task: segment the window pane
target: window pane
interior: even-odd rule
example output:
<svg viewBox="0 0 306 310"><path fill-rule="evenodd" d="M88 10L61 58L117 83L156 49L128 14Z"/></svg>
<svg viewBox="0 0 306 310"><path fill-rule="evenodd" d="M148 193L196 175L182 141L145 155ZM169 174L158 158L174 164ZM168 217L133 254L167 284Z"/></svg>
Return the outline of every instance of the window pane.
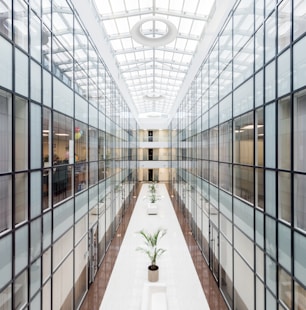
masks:
<svg viewBox="0 0 306 310"><path fill-rule="evenodd" d="M288 308L289 309L291 308L292 300L292 284L291 286L292 280L289 274L283 269L279 267L278 272L279 293L279 298Z"/></svg>
<svg viewBox="0 0 306 310"><path fill-rule="evenodd" d="M279 171L278 178L278 188L279 214L279 218L284 220L289 223L291 223L291 177L290 173L280 172Z"/></svg>
<svg viewBox="0 0 306 310"><path fill-rule="evenodd" d="M268 62L271 58L275 56L276 48L276 16L275 12L267 19L266 23L265 34L265 50L266 62Z"/></svg>
<svg viewBox="0 0 306 310"><path fill-rule="evenodd" d="M1 292L0 293L0 299L2 303L3 309L12 309L12 292L11 285L9 285Z"/></svg>
<svg viewBox="0 0 306 310"><path fill-rule="evenodd" d="M298 94L295 98L294 107L294 165L295 170L306 171L305 151L304 150L306 146L306 95L302 94Z"/></svg>
<svg viewBox="0 0 306 310"><path fill-rule="evenodd" d="M266 229L266 240L265 238L266 244L266 250L268 254L274 258L276 257L276 224L275 220L269 217L266 217L265 227Z"/></svg>
<svg viewBox="0 0 306 310"><path fill-rule="evenodd" d="M15 49L15 91L27 97L28 95L28 87L29 83L28 78L28 70L29 72L28 65L28 60L29 62L28 56L16 48Z"/></svg>
<svg viewBox="0 0 306 310"><path fill-rule="evenodd" d="M264 209L265 194L264 187L264 170L262 169L256 168L255 171L255 179L256 183L255 183L256 201L256 206L262 209Z"/></svg>
<svg viewBox="0 0 306 310"><path fill-rule="evenodd" d="M12 113L11 108L12 102L11 95L8 93L0 90L0 145L5 146L0 148L0 172L10 172L12 168L12 151L11 147L12 141L12 132L11 128L12 118Z"/></svg>
<svg viewBox="0 0 306 310"><path fill-rule="evenodd" d="M306 56L305 52L306 48L306 37L305 37L299 41L294 45L293 50L293 68L294 76L293 74L294 84L294 89L297 89L303 86L305 86L306 82Z"/></svg>
<svg viewBox="0 0 306 310"><path fill-rule="evenodd" d="M275 73L275 61L274 61L265 67L265 102L268 102L274 99L275 99L275 78L276 80Z"/></svg>
<svg viewBox="0 0 306 310"><path fill-rule="evenodd" d="M279 254L279 261L281 265L285 268L290 271L291 269L291 259L292 255L291 250L291 242L292 244L291 236L291 232L289 227L279 222L278 227L278 234L279 246L278 250Z"/></svg>
<svg viewBox="0 0 306 310"><path fill-rule="evenodd" d="M306 207L305 209L306 201L306 176L304 175L295 174L294 179L294 223L295 227L297 227L306 231Z"/></svg>
<svg viewBox="0 0 306 310"><path fill-rule="evenodd" d="M24 1L20 0L15 0L14 3L14 39L15 43L25 50L27 51L28 49L28 6Z"/></svg>
<svg viewBox="0 0 306 310"><path fill-rule="evenodd" d="M254 203L254 171L252 167L236 166L234 168L234 194L240 197L245 200L249 201L250 203Z"/></svg>
<svg viewBox="0 0 306 310"><path fill-rule="evenodd" d="M41 192L39 189L41 186L41 172L32 172L31 175L31 218L33 218L40 214L41 212Z"/></svg>
<svg viewBox="0 0 306 310"><path fill-rule="evenodd" d="M2 255L0 262L0 286L1 288L11 280L12 276L12 235L10 234L0 240L0 253L5 253L5 255ZM6 308L9 309L11 308Z"/></svg>
<svg viewBox="0 0 306 310"><path fill-rule="evenodd" d="M96 128L90 127L89 130L89 161L94 161L98 160L98 132Z"/></svg>
<svg viewBox="0 0 306 310"><path fill-rule="evenodd" d="M31 281L30 286L30 293L31 297L33 297L35 293L39 290L40 286L41 278L41 259L39 258L31 265L30 270L30 277Z"/></svg>
<svg viewBox="0 0 306 310"><path fill-rule="evenodd" d="M35 260L40 254L41 252L41 219L39 218L34 221L32 221L30 226L31 242L31 250L30 248L31 254L30 252L31 257L31 261Z"/></svg>
<svg viewBox="0 0 306 310"><path fill-rule="evenodd" d="M15 308L18 309L24 309L24 306L27 302L27 289L28 285L27 276L27 271L24 271L23 273L16 278L14 285L14 296Z"/></svg>
<svg viewBox="0 0 306 310"><path fill-rule="evenodd" d="M234 284L235 288L234 297L235 302L234 309L254 309L254 275L252 271L248 266L237 253L234 253ZM248 283L248 285L245 284Z"/></svg>
<svg viewBox="0 0 306 310"><path fill-rule="evenodd" d="M46 106L51 107L51 102L52 98L51 93L51 80L52 82L51 74L45 70L43 70L43 104Z"/></svg>
<svg viewBox="0 0 306 310"><path fill-rule="evenodd" d="M51 219L52 220L51 216L51 212L47 212L49 213L45 213L43 217L43 236L42 234L43 242L43 249L46 249L51 243L52 221L51 223Z"/></svg>
<svg viewBox="0 0 306 310"><path fill-rule="evenodd" d="M278 102L278 164L279 168L287 169L289 170L291 166L291 111L290 113L291 107L291 103L290 98L284 98Z"/></svg>
<svg viewBox="0 0 306 310"><path fill-rule="evenodd" d="M289 45L290 42L291 26L290 20L291 16L291 1L289 0L284 0L280 5L278 9L278 51L280 51Z"/></svg>
<svg viewBox="0 0 306 310"><path fill-rule="evenodd" d="M72 200L70 200L65 203L54 209L53 230L53 240L55 240L58 238L73 225L74 205Z"/></svg>
<svg viewBox="0 0 306 310"><path fill-rule="evenodd" d="M293 15L294 21L293 25L294 29L294 39L295 39L305 32L305 27L303 27L301 26L303 22L303 16L305 16L306 12L306 4L304 0L295 0L294 3L294 13Z"/></svg>
<svg viewBox="0 0 306 310"><path fill-rule="evenodd" d="M232 192L232 165L226 164L219 164L219 186L225 190L231 192Z"/></svg>
<svg viewBox="0 0 306 310"><path fill-rule="evenodd" d="M263 108L256 110L256 115L255 123L256 121L255 128L255 144L256 142L255 148L256 146L255 163L256 165L263 166L264 164L264 127Z"/></svg>
<svg viewBox="0 0 306 310"><path fill-rule="evenodd" d="M72 195L72 166L66 165L69 163L71 151L73 149L72 134L72 119L61 114L57 113L53 113L53 164L54 166L52 175L53 197L53 203L55 204L63 200Z"/></svg>
<svg viewBox="0 0 306 310"><path fill-rule="evenodd" d="M264 91L263 82L263 72L262 70L256 74L255 79L255 106L258 107L263 105L263 89Z"/></svg>
<svg viewBox="0 0 306 310"><path fill-rule="evenodd" d="M255 34L255 70L257 70L263 67L264 61L264 35L263 26L261 26ZM262 11L261 14L263 14L264 9L262 7ZM257 4L258 0L255 2L255 6Z"/></svg>
<svg viewBox="0 0 306 310"><path fill-rule="evenodd" d="M295 295L294 310L305 309L305 303L306 289L302 287L299 283L295 281Z"/></svg>
<svg viewBox="0 0 306 310"><path fill-rule="evenodd" d="M0 73L1 71L0 80L0 85L5 87L9 89L12 89L12 79L13 75L12 58L13 54L12 45L1 37L0 38L1 53L0 64ZM0 33L2 28L0 24Z"/></svg>
<svg viewBox="0 0 306 310"><path fill-rule="evenodd" d="M267 256L266 259L266 281L267 285L274 294L276 294L276 285L277 287L276 276L277 272L275 263L271 258ZM267 303L269 306L265 309L277 309L271 305L270 302L274 303L274 299L273 301L269 299L268 298Z"/></svg>
<svg viewBox="0 0 306 310"><path fill-rule="evenodd" d="M28 227L27 225L18 229L15 234L15 273L18 274L23 268L27 266L28 260Z"/></svg>
<svg viewBox="0 0 306 310"><path fill-rule="evenodd" d="M295 277L301 281L302 283L306 283L306 263L305 256L306 240L305 236L302 235L296 232L294 234L294 259L295 259L294 263Z"/></svg>
<svg viewBox="0 0 306 310"><path fill-rule="evenodd" d="M42 34L44 37L45 33L41 31L41 26L40 19L32 12L34 11L30 11L30 31L31 41L30 39L31 47L31 56L37 60L39 63L41 60L41 38ZM31 5L33 1L34 0L32 0Z"/></svg>
<svg viewBox="0 0 306 310"><path fill-rule="evenodd" d="M41 101L41 85L42 81L41 76L41 68L38 64L33 61L31 61L31 99L36 101L40 103Z"/></svg>
<svg viewBox="0 0 306 310"><path fill-rule="evenodd" d="M31 161L31 167L32 169L41 167L41 136L42 138L41 131L41 108L39 105L31 103L31 158L30 156Z"/></svg>
<svg viewBox="0 0 306 310"><path fill-rule="evenodd" d="M8 176L0 176L0 206L1 204L0 213L0 232L11 228L12 214L12 187L11 176L7 175Z"/></svg>
<svg viewBox="0 0 306 310"><path fill-rule="evenodd" d="M256 221L255 223L256 227L256 232L255 230L256 238L256 244L262 247L263 249L264 245L264 222L263 213L256 210L256 215L255 213Z"/></svg>
<svg viewBox="0 0 306 310"><path fill-rule="evenodd" d="M16 97L15 100L15 170L23 170L27 169L28 165L28 103L26 100Z"/></svg>
<svg viewBox="0 0 306 310"><path fill-rule="evenodd" d="M234 152L235 157L234 159L235 163L237 163L253 165L254 159L254 129L253 112L244 115L234 120L235 131L234 138L235 142L234 147L235 147Z"/></svg>
<svg viewBox="0 0 306 310"><path fill-rule="evenodd" d="M15 224L18 224L24 221L28 218L28 175L25 173L20 173L15 175Z"/></svg>
<svg viewBox="0 0 306 310"><path fill-rule="evenodd" d="M232 287L233 283L232 282L232 275L233 269L232 264L233 266L232 259L232 248L231 246L221 234L220 239L221 237L220 244L220 253L221 275L221 289L225 294L227 301L231 303L233 297L232 294L233 294Z"/></svg>
<svg viewBox="0 0 306 310"><path fill-rule="evenodd" d="M290 69L290 50L287 50L287 51L280 56L279 55L277 66L278 64L278 97L279 97L286 94L290 92L290 88L291 78L290 79L292 72Z"/></svg>
<svg viewBox="0 0 306 310"><path fill-rule="evenodd" d="M231 122L229 122L222 125L220 125L219 132L219 160L222 161L227 162L231 162L232 160L232 127Z"/></svg>
<svg viewBox="0 0 306 310"><path fill-rule="evenodd" d="M275 104L271 104L267 106L266 105L265 116L265 163L267 167L275 168L275 158L276 154L275 149L275 137L276 131L275 126L276 122L275 115Z"/></svg>

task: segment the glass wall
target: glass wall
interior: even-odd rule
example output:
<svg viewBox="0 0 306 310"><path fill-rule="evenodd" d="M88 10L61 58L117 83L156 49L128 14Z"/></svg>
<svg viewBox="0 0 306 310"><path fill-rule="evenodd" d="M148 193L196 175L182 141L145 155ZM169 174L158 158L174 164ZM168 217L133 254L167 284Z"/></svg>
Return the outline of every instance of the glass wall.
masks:
<svg viewBox="0 0 306 310"><path fill-rule="evenodd" d="M0 44L2 52L0 62L1 75L0 80L0 291L0 309L78 309L105 255L108 244L113 237L119 223L135 192L136 176L137 124L107 68L69 2L65 0L35 1L14 0L0 1L1 18L0 23Z"/></svg>
<svg viewBox="0 0 306 310"><path fill-rule="evenodd" d="M306 48L305 16L306 8L304 1L296 0L268 1L243 0L237 1L199 70L171 123L172 188L180 203L180 207L185 210L193 233L230 309L305 309L305 258L306 227L305 216L305 193L306 169L304 155L306 147L305 132L306 57L304 52ZM198 187L196 199L190 199L190 192ZM195 93L195 85L201 85ZM192 111L198 111L197 116Z"/></svg>

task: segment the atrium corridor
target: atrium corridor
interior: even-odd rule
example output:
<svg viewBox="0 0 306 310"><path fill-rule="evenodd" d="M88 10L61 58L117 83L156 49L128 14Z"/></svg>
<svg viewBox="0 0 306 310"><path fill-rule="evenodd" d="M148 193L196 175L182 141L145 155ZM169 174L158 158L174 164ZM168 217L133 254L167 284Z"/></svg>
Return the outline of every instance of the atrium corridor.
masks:
<svg viewBox="0 0 306 310"><path fill-rule="evenodd" d="M90 286L89 291L81 307L81 310L99 309L101 303L104 296L107 285L112 273L113 268L128 226L132 214L136 203L136 197L135 201L128 207L115 236L97 273L94 283ZM197 272L208 303L211 310L212 309L228 309L217 286L216 282L193 237L189 226L183 213L180 209L176 200L171 196L172 203L179 222ZM139 194L141 188L141 184L139 184L137 193Z"/></svg>

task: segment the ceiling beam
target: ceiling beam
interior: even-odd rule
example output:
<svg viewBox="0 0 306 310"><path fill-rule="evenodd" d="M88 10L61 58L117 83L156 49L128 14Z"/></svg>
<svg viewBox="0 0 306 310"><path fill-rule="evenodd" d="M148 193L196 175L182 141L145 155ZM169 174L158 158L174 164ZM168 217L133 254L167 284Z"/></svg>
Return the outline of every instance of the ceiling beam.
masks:
<svg viewBox="0 0 306 310"><path fill-rule="evenodd" d="M144 15L153 14L153 13L162 15L179 17L180 18L184 18L201 21L207 22L209 18L207 15L194 14L183 11L171 10L167 10L159 8L156 8L155 12L154 13L152 8L144 8L144 9L137 10L139 9L134 10L117 12L113 14L99 14L100 20L103 21L111 20L115 19L131 17Z"/></svg>
<svg viewBox="0 0 306 310"><path fill-rule="evenodd" d="M199 35L195 35L184 33L179 32L176 37L177 38L199 41L200 40L200 36ZM131 38L131 35L128 31L127 33L117 34L112 35L108 35L107 37L111 42L111 40L115 40ZM159 31L157 28L154 33L157 34L161 35L165 35L164 31ZM152 35L152 31L151 30L149 31L145 31L143 34L146 36Z"/></svg>
<svg viewBox="0 0 306 310"><path fill-rule="evenodd" d="M130 48L126 49L114 50L114 55L118 55L122 54L133 53L139 52L152 51L153 49L149 47L143 48L145 47L139 47L135 48ZM164 47L164 48L159 47L154 49L156 50L154 51L162 51L166 52L177 53L185 55L190 55L191 57L194 53L194 51L180 50L176 48L168 48Z"/></svg>

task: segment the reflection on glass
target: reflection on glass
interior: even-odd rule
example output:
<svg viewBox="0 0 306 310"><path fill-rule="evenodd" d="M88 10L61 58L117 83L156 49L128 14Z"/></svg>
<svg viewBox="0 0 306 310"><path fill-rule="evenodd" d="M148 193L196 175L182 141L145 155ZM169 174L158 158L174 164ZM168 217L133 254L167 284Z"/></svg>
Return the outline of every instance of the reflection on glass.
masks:
<svg viewBox="0 0 306 310"><path fill-rule="evenodd" d="M278 10L278 51L280 51L286 47L290 44L291 26L291 1L289 0L285 0L279 5Z"/></svg>
<svg viewBox="0 0 306 310"><path fill-rule="evenodd" d="M306 210L305 206L306 198L306 176L301 174L295 174L294 179L294 220L295 226L306 231Z"/></svg>
<svg viewBox="0 0 306 310"><path fill-rule="evenodd" d="M26 100L16 97L15 100L15 170L25 170L28 165L28 103Z"/></svg>
<svg viewBox="0 0 306 310"><path fill-rule="evenodd" d="M301 35L305 32L305 20L306 8L306 4L304 0L296 0L293 2L294 8L294 12L293 16L294 20L293 26L294 30L294 39L298 38Z"/></svg>
<svg viewBox="0 0 306 310"><path fill-rule="evenodd" d="M87 177L88 165L86 164L87 158L87 126L80 122L76 122L75 125L74 131L75 151L74 155L75 163L75 192L83 190L88 187Z"/></svg>
<svg viewBox="0 0 306 310"><path fill-rule="evenodd" d="M0 299L2 303L3 309L12 309L12 290L11 285L9 285L1 292L0 293Z"/></svg>
<svg viewBox="0 0 306 310"><path fill-rule="evenodd" d="M219 160L222 161L227 162L231 162L232 160L232 122L228 122L219 126L219 156L220 156Z"/></svg>
<svg viewBox="0 0 306 310"><path fill-rule="evenodd" d="M235 140L234 147L234 157L235 163L237 163L253 165L254 159L254 130L253 111L235 119L234 122L234 142ZM264 124L258 124L257 127L262 127Z"/></svg>
<svg viewBox="0 0 306 310"><path fill-rule="evenodd" d="M25 309L23 308L27 301L27 290L28 286L27 275L27 271L24 271L23 273L16 278L14 286L14 295L15 309Z"/></svg>
<svg viewBox="0 0 306 310"><path fill-rule="evenodd" d="M18 224L26 220L28 216L27 212L28 210L28 178L27 173L20 173L15 175L15 224Z"/></svg>
<svg viewBox="0 0 306 310"><path fill-rule="evenodd" d="M245 200L249 201L250 203L254 203L254 172L253 167L238 166L234 166L234 193L235 195L240 197Z"/></svg>
<svg viewBox="0 0 306 310"><path fill-rule="evenodd" d="M294 283L295 287L295 295L294 310L305 309L305 305L306 289L302 287L299 283L295 281Z"/></svg>
<svg viewBox="0 0 306 310"><path fill-rule="evenodd" d="M15 43L25 50L27 51L28 49L28 6L24 1L20 0L15 0L14 3L14 39Z"/></svg>
<svg viewBox="0 0 306 310"><path fill-rule="evenodd" d="M283 99L278 102L278 164L279 168L290 169L291 165L291 101L289 97Z"/></svg>
<svg viewBox="0 0 306 310"><path fill-rule="evenodd" d="M276 25L275 20L276 15L274 11L274 13L270 15L266 21L265 36L265 59L266 63L274 57L276 52Z"/></svg>
<svg viewBox="0 0 306 310"><path fill-rule="evenodd" d="M294 108L294 166L295 170L306 172L305 150L306 144L306 94L300 93L295 97Z"/></svg>
<svg viewBox="0 0 306 310"><path fill-rule="evenodd" d="M262 169L257 168L256 170L255 168L255 179L256 183L255 184L256 202L256 206L262 209L264 209L265 194L264 187L264 170Z"/></svg>
<svg viewBox="0 0 306 310"><path fill-rule="evenodd" d="M48 37L46 37L46 33L41 31L41 25L40 20L31 10L30 23L30 34L31 38L30 42L31 46L31 56L40 62L41 60L41 49L42 37L44 41L48 41Z"/></svg>
<svg viewBox="0 0 306 310"><path fill-rule="evenodd" d="M54 204L68 197L72 194L72 167L66 164L72 164L74 161L74 152L72 134L72 119L68 117L58 113L53 112L53 165L52 176L53 198L53 202ZM51 147L49 146L44 144L44 148ZM44 150L44 155L46 152Z"/></svg>
<svg viewBox="0 0 306 310"><path fill-rule="evenodd" d="M278 273L279 293L279 298L289 309L291 308L292 300L292 280L290 276L285 270L280 267L278 269Z"/></svg>
<svg viewBox="0 0 306 310"><path fill-rule="evenodd" d="M279 172L278 177L278 200L279 204L278 206L279 214L279 218L291 223L291 177L290 173L283 172Z"/></svg>

